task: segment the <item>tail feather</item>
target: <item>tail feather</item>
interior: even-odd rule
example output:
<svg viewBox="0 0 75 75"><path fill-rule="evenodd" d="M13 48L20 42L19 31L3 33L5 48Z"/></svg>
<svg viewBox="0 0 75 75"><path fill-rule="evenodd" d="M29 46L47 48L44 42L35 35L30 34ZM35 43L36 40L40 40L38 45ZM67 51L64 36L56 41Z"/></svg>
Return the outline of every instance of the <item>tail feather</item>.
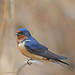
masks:
<svg viewBox="0 0 75 75"><path fill-rule="evenodd" d="M64 64L69 65L71 65L61 60L57 59L54 60Z"/></svg>
<svg viewBox="0 0 75 75"><path fill-rule="evenodd" d="M65 60L63 59L69 59L66 57L60 56L57 58Z"/></svg>
<svg viewBox="0 0 75 75"><path fill-rule="evenodd" d="M63 61L59 60L54 60L54 61L64 67L73 72L72 66L69 64ZM69 66L70 67L68 67L64 65L62 65L65 64ZM62 64L60 63L64 63Z"/></svg>

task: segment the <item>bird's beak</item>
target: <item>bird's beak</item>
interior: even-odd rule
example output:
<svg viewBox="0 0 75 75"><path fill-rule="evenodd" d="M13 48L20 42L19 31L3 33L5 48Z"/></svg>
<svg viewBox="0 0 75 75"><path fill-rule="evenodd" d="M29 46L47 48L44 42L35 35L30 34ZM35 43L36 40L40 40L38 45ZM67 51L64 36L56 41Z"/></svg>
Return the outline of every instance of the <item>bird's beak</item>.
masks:
<svg viewBox="0 0 75 75"><path fill-rule="evenodd" d="M19 33L15 33L14 35L19 35Z"/></svg>

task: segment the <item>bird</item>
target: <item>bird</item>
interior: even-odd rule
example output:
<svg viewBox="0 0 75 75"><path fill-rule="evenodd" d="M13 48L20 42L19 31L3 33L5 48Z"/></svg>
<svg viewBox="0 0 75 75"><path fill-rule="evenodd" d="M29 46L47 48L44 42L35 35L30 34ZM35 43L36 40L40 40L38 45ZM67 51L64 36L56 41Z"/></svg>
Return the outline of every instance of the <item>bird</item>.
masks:
<svg viewBox="0 0 75 75"><path fill-rule="evenodd" d="M20 51L24 56L28 57L32 60L36 59L37 60L43 60L57 63L61 63L62 65L62 63L68 65L70 65L62 60L64 60L68 58L63 56L58 55L50 50L45 46L39 43L31 34L26 28L21 28L17 30L15 34L16 36L17 34L17 46Z"/></svg>

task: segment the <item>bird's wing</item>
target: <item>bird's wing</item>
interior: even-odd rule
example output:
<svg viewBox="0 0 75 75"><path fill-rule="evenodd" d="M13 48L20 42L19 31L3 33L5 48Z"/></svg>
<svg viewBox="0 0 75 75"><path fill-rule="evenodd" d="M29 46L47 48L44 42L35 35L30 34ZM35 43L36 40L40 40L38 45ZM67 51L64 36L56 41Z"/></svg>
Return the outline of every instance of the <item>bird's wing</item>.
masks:
<svg viewBox="0 0 75 75"><path fill-rule="evenodd" d="M38 43L35 43L31 41L27 41L24 45L28 51L32 53L40 56L45 57L48 59L67 59L67 58L62 56L56 55L56 54L51 52L51 51L48 50L48 48Z"/></svg>

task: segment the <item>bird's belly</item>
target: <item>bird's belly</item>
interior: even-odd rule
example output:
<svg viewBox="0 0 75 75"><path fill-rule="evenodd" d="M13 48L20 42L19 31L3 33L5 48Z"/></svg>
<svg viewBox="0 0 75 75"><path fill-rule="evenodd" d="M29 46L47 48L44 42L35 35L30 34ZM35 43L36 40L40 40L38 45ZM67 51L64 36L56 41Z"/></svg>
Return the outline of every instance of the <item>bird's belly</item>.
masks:
<svg viewBox="0 0 75 75"><path fill-rule="evenodd" d="M43 57L39 56L40 55L36 55L34 54L29 52L25 47L23 43L20 43L19 42L18 47L22 54L30 58L35 59L42 60Z"/></svg>

